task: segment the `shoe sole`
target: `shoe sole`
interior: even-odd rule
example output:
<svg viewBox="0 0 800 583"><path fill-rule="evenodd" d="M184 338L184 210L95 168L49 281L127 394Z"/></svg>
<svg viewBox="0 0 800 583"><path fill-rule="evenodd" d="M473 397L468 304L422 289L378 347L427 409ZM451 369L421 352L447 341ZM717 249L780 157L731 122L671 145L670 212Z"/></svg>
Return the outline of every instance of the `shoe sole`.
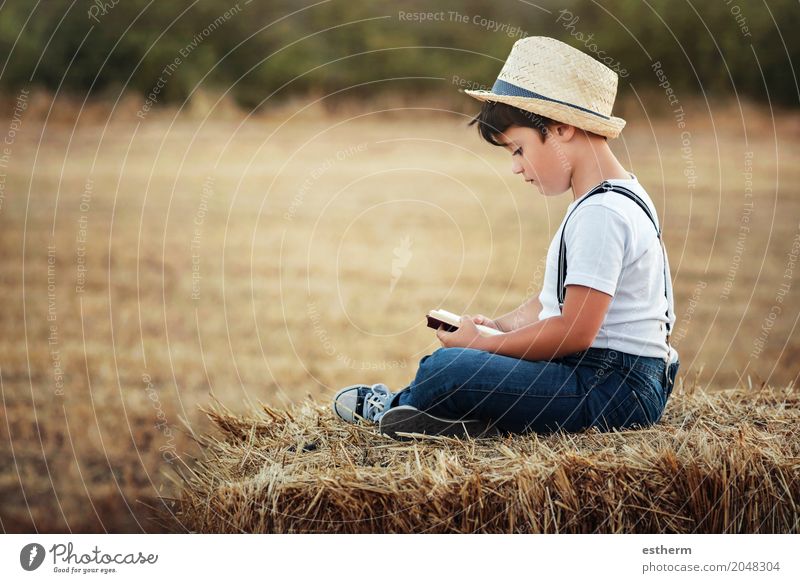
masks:
<svg viewBox="0 0 800 583"><path fill-rule="evenodd" d="M417 433L430 435L450 437L470 438L489 437L499 435L499 431L495 428L490 426L489 422L481 420L472 420L456 421L439 418L407 405L390 408L381 418L379 424L380 433L398 440L412 439L407 436L401 436L397 433Z"/></svg>

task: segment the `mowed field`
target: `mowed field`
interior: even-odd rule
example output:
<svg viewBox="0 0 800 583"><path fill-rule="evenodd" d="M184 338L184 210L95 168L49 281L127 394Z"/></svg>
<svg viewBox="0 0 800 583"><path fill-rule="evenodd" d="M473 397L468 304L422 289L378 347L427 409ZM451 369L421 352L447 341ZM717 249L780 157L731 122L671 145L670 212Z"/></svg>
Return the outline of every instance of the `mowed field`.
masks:
<svg viewBox="0 0 800 583"><path fill-rule="evenodd" d="M235 114L214 119L154 110L143 120L130 115L81 119L78 124L45 119L46 112L23 118L6 155L0 213L0 383L2 402L0 429L0 519L6 532L155 532L172 526L151 520L149 507L176 493L175 467L202 454L191 437L212 427L198 407L217 399L234 412L260 402L279 408L309 398L326 403L341 385L382 382L397 390L413 379L419 359L440 346L423 317L432 308L499 316L541 289L546 249L572 195L547 199L512 173L509 153L481 142L463 114L422 108L328 114L292 107L251 118ZM800 227L800 124L796 115L735 106L711 113L701 104L688 108L683 129L672 117L653 118L631 107L626 130L612 146L625 166L637 175L657 204L672 268L678 318L673 343L682 355L679 381L707 389L790 384L797 378Z"/></svg>

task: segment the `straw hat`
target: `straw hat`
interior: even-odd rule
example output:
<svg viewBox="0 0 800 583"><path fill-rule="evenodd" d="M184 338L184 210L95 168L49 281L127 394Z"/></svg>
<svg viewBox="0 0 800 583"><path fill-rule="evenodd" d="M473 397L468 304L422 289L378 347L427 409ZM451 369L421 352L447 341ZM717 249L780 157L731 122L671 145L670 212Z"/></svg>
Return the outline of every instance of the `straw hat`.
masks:
<svg viewBox="0 0 800 583"><path fill-rule="evenodd" d="M493 101L507 104L595 133L611 138L617 137L626 123L623 119L611 116L612 107L616 94L618 78L617 73L581 51L553 38L543 37L528 37L516 41L491 91L465 89L465 93L481 101Z"/></svg>

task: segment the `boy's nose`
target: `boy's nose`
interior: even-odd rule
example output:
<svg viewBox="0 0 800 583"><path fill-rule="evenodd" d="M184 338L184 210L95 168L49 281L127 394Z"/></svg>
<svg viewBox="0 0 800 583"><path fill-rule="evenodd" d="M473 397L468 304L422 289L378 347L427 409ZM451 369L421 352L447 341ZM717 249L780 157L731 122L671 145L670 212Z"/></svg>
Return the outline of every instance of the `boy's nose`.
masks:
<svg viewBox="0 0 800 583"><path fill-rule="evenodd" d="M514 174L518 174L522 172L523 171L522 164L518 161L513 159L512 164L512 171Z"/></svg>

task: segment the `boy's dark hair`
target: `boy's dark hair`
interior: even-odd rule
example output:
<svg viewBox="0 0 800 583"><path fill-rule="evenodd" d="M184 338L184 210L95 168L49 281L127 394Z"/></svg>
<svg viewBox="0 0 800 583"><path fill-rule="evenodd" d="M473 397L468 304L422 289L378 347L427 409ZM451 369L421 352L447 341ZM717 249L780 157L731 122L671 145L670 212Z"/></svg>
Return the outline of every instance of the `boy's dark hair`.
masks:
<svg viewBox="0 0 800 583"><path fill-rule="evenodd" d="M496 136L502 134L511 126L529 127L537 130L543 143L548 131L548 127L558 123L552 119L503 103L491 101L484 101L479 114L469 122L470 126L477 123L479 133L483 139L495 146L503 146L507 144L497 140Z"/></svg>

